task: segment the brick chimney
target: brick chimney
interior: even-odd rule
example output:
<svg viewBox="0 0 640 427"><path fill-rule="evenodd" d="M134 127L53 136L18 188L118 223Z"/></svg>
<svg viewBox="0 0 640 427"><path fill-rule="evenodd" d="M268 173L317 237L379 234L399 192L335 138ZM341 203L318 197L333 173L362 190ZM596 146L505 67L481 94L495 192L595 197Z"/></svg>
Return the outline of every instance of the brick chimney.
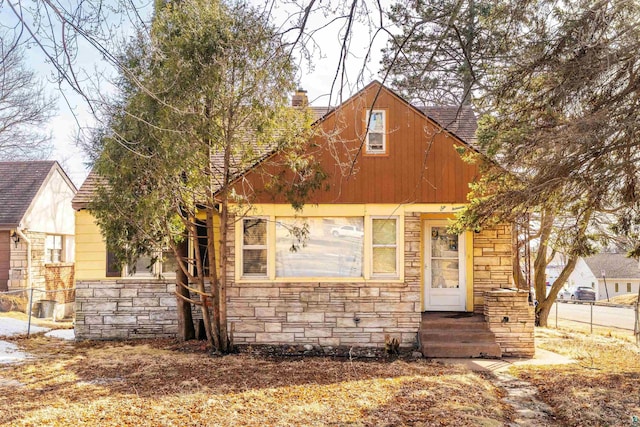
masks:
<svg viewBox="0 0 640 427"><path fill-rule="evenodd" d="M298 88L295 93L292 97L291 105L294 107L304 107L308 105L308 102L307 91L301 88Z"/></svg>

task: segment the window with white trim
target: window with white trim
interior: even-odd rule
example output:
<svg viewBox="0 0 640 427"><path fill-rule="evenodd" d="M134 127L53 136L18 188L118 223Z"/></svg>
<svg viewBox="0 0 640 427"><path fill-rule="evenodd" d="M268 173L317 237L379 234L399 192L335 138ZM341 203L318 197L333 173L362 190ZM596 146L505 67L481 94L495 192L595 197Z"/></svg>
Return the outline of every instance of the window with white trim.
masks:
<svg viewBox="0 0 640 427"><path fill-rule="evenodd" d="M386 154L386 112L383 110L367 110L365 128L367 132L366 137L366 154Z"/></svg>
<svg viewBox="0 0 640 427"><path fill-rule="evenodd" d="M164 250L145 255L141 255L135 263L119 267L112 252L107 251L107 268L106 277L121 277L125 278L129 277L138 278L158 278L175 277L176 272L179 268L177 260L172 250Z"/></svg>
<svg viewBox="0 0 640 427"><path fill-rule="evenodd" d="M141 255L134 264L125 266L125 277L148 277L150 278L155 277L154 270L153 259L151 255Z"/></svg>
<svg viewBox="0 0 640 427"><path fill-rule="evenodd" d="M276 277L363 277L364 217L313 217L297 218L277 217L276 222Z"/></svg>
<svg viewBox="0 0 640 427"><path fill-rule="evenodd" d="M45 238L45 263L58 263L63 262L63 236L59 235L47 235Z"/></svg>
<svg viewBox="0 0 640 427"><path fill-rule="evenodd" d="M398 222L397 217L373 217L371 221L372 225L372 236L371 245L372 249L371 262L372 267L371 271L373 276L398 276Z"/></svg>
<svg viewBox="0 0 640 427"><path fill-rule="evenodd" d="M267 226L267 220L263 218L246 218L242 220L242 275L245 277L266 277L268 272L267 267L268 263Z"/></svg>

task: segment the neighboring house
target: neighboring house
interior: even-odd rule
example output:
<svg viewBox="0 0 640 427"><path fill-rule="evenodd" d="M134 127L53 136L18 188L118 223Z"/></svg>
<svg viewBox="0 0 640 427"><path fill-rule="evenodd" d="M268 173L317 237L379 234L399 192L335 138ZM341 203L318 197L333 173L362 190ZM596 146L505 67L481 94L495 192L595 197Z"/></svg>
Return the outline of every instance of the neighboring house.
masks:
<svg viewBox="0 0 640 427"><path fill-rule="evenodd" d="M601 253L585 258L579 258L574 269L563 288L569 289L579 286L585 286L593 288L596 292L596 300L605 300L618 295L637 294L640 286L640 266L639 262L621 253ZM553 283L566 263L565 257L559 254L547 267L548 283Z"/></svg>
<svg viewBox="0 0 640 427"><path fill-rule="evenodd" d="M595 288L595 277L586 262L584 258L580 257L576 263L575 267L563 287L563 289L570 289L579 286L590 286ZM547 293L553 284L561 273L567 263L568 257L562 253L557 253L554 258L549 264L546 269L547 279Z"/></svg>
<svg viewBox="0 0 640 427"><path fill-rule="evenodd" d="M601 253L584 259L591 273L590 280L584 283L580 283L581 286L592 286L596 292L596 299L601 300L620 295L629 294L638 294L638 290L640 286L640 268L639 261L628 257L622 253Z"/></svg>
<svg viewBox="0 0 640 427"><path fill-rule="evenodd" d="M33 295L34 300L56 300L65 311L64 305L73 300L73 291L44 293L43 290L69 289L73 287L74 277L74 233L75 229L74 214L71 202L76 192L76 188L59 164L55 161L14 161L0 163L0 291L14 291L33 288L38 290Z"/></svg>
<svg viewBox="0 0 640 427"><path fill-rule="evenodd" d="M271 195L260 168L270 168L269 158L239 176L236 193L252 188L246 195L253 205L250 216L230 219L229 247L227 273L228 316L235 344L292 344L326 346L384 346L387 339L396 338L402 347L420 346L428 356L533 355L533 309L527 304L528 291L513 291L512 270L512 232L509 223L455 236L447 230L450 218L467 203L468 186L478 177L478 166L464 162L459 151L474 151L475 116L469 108L444 107L416 108L376 81L333 110L326 111L314 125L322 131L310 143L328 175L329 190L314 193L301 212L296 212L278 195ZM112 278L104 242L87 207L97 178L91 174L75 198L78 255L77 276L78 295L76 335L81 338L124 338L175 334L175 303L170 300L175 285L171 281ZM308 225L308 240L295 251L290 251L294 238L288 234L292 225ZM297 93L293 100L304 105L303 94ZM355 160L353 174L344 173ZM158 266L147 278L164 270ZM371 119L368 134L365 127L369 115Z"/></svg>

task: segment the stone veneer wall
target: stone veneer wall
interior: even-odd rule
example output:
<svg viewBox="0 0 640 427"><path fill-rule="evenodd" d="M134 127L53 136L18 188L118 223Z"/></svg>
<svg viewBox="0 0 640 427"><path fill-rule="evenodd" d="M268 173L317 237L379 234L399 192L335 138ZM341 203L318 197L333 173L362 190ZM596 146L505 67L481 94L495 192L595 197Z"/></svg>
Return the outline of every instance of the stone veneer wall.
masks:
<svg viewBox="0 0 640 427"><path fill-rule="evenodd" d="M510 224L501 224L490 228L484 229L479 233L474 233L473 256L473 265L474 289L473 294L474 312L479 313L483 312L485 300L485 292L497 288L513 288L512 252L513 248L511 228Z"/></svg>
<svg viewBox="0 0 640 427"><path fill-rule="evenodd" d="M76 339L120 339L166 337L174 337L177 333L177 305L175 293L175 283L162 280L104 280L100 281L76 281L75 333Z"/></svg>
<svg viewBox="0 0 640 427"><path fill-rule="evenodd" d="M397 338L404 348L417 345L417 334L421 323L420 242L421 225L419 213L405 214L405 283L327 283L323 282L303 283L236 283L233 268L227 270L228 317L233 331L234 343L239 344L308 344L324 346L384 347L385 335ZM230 221L228 245L230 249L228 265L234 266L235 249L234 244L234 222Z"/></svg>
<svg viewBox="0 0 640 427"><path fill-rule="evenodd" d="M521 290L497 289L485 292L484 315L490 329L494 334L504 356L519 357L531 357L535 354L534 335L534 328L535 322L534 307L528 303L529 292Z"/></svg>
<svg viewBox="0 0 640 427"><path fill-rule="evenodd" d="M16 247L11 241L11 251L10 268L8 286L9 291L28 288L28 280L27 244L22 238ZM36 289L45 289L45 268L44 259L45 233L27 232L25 234L31 242L31 263L32 287ZM34 295L34 299L43 299L37 298Z"/></svg>

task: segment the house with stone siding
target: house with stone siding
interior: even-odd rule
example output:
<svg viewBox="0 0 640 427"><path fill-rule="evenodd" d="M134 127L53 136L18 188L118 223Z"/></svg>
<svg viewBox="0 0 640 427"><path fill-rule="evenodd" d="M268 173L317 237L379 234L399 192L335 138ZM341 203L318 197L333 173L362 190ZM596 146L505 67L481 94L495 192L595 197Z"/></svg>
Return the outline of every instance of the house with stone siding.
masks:
<svg viewBox="0 0 640 427"><path fill-rule="evenodd" d="M318 116L309 149L327 174L326 191L316 191L300 212L292 208L281 195L272 193L267 176L288 172L269 170L282 153L275 152L238 176L234 191L252 203L248 215L229 218L228 263L226 270L228 320L235 344L260 345L296 344L319 347L382 347L395 338L403 349L419 349L428 357L532 356L533 352L533 309L528 302L528 290L515 290L512 278L513 236L510 223L455 235L447 229L456 212L466 204L469 184L478 178L478 166L464 161L461 154L478 151L474 148L476 123L473 111L467 107L415 107L381 84L373 82L334 109L314 109ZM102 338L168 335L175 334L175 302L168 298L176 285L170 280L108 278L108 255L87 206L92 187L91 180L75 199L78 253L78 299L76 335L81 338ZM294 105L306 106L304 91L293 96ZM300 228L306 230L304 240L298 240Z"/></svg>
<svg viewBox="0 0 640 427"><path fill-rule="evenodd" d="M57 301L57 317L69 314L73 307L75 232L74 213L71 202L77 190L60 165L55 161L9 161L0 163L0 291L25 296L24 289L35 289L33 296L34 303L40 300Z"/></svg>

